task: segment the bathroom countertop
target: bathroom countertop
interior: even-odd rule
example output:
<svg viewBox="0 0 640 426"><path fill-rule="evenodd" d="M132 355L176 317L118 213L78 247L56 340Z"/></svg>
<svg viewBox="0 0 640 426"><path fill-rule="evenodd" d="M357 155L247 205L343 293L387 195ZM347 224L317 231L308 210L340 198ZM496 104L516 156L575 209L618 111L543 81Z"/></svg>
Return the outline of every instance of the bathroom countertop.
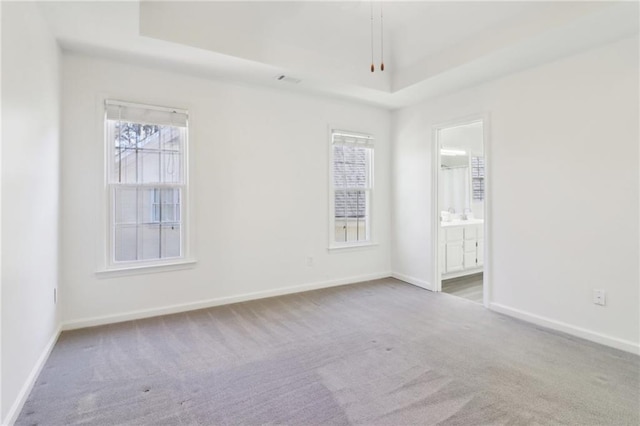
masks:
<svg viewBox="0 0 640 426"><path fill-rule="evenodd" d="M463 220L458 219L446 222L442 221L440 222L442 227L462 226L465 225L483 224L485 220L481 219L475 219Z"/></svg>

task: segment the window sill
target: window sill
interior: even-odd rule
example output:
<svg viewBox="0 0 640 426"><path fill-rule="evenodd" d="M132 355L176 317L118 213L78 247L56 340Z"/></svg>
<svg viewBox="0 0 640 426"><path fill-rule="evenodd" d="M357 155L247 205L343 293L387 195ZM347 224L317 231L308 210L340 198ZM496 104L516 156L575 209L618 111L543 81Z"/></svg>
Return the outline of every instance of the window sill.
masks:
<svg viewBox="0 0 640 426"><path fill-rule="evenodd" d="M328 247L328 252L358 251L356 250L370 249L378 246L379 244L376 242L364 242L362 243L358 243L339 245L333 245Z"/></svg>
<svg viewBox="0 0 640 426"><path fill-rule="evenodd" d="M171 262L163 263L141 264L126 266L121 266L104 269L94 272L98 278L109 278L134 275L167 272L194 268L198 260L192 259L181 259Z"/></svg>

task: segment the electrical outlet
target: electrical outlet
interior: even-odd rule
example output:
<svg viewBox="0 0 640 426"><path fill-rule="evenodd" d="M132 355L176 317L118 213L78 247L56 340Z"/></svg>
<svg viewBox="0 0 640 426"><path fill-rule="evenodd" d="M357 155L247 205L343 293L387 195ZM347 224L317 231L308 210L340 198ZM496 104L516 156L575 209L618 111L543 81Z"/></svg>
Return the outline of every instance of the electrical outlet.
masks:
<svg viewBox="0 0 640 426"><path fill-rule="evenodd" d="M306 259L306 265L309 266L313 266L314 264L314 258L311 256L307 256Z"/></svg>
<svg viewBox="0 0 640 426"><path fill-rule="evenodd" d="M594 289L593 292L593 303L598 305L602 305L602 306L606 305L606 294L604 290L600 289Z"/></svg>

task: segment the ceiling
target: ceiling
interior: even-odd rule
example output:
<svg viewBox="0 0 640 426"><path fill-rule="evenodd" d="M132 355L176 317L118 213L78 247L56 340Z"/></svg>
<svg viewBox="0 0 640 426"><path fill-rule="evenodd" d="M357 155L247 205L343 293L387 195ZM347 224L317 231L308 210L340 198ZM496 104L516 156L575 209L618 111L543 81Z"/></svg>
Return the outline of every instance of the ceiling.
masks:
<svg viewBox="0 0 640 426"><path fill-rule="evenodd" d="M157 66L205 76L341 97L389 108L397 108L550 61L638 33L638 2L402 2L341 1L231 2L141 1L107 2L44 2L39 5L52 31L64 49ZM374 53L376 71L371 73L371 9L374 13ZM278 81L275 77L283 74L299 79L299 83ZM385 72L379 70L381 37L383 41ZM384 32L380 34L380 11L384 16Z"/></svg>

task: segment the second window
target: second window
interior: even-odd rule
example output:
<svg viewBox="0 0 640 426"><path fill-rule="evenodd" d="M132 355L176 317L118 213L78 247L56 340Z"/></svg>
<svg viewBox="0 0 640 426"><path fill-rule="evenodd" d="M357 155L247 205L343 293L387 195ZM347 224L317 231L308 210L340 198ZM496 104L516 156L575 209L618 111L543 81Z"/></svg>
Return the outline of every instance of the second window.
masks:
<svg viewBox="0 0 640 426"><path fill-rule="evenodd" d="M339 246L369 242L371 237L371 209L373 185L373 155L374 149L373 138L369 135L343 131L332 130L331 162L332 178L331 195L333 202L331 223L332 245Z"/></svg>

